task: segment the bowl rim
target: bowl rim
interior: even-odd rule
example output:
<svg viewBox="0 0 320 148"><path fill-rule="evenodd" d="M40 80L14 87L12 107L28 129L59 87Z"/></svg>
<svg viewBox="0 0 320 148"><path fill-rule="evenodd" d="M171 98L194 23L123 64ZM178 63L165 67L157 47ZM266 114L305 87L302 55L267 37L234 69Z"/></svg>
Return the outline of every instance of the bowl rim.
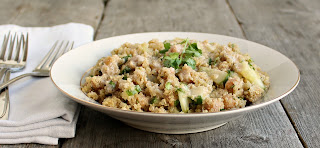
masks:
<svg viewBox="0 0 320 148"><path fill-rule="evenodd" d="M152 117L174 117L172 118L181 117L191 117L198 116L196 117L211 116L222 115L238 113L250 111L266 106L279 100L289 94L296 88L300 81L300 75L301 77L300 71L295 63L290 59L289 58L278 51L264 45L255 42L240 38L229 36L224 35L207 33L195 32L145 32L143 33L135 33L116 36L109 37L101 39L88 43L87 43L76 48L75 49L102 41L108 39L125 37L126 36L142 35L151 34L168 34L172 33L187 34L197 34L212 35L221 36L229 38L233 38L242 41L248 42L252 44L256 44L264 47L283 56L285 58L292 64L293 64L295 68L298 73L298 76L296 81L294 85L288 90L282 94L266 102L261 103L250 106L247 106L243 108L234 109L217 112L199 113L162 113L146 112L142 112L126 110L122 110L122 109L105 106L80 99L71 95L63 90L56 84L51 75L52 75L52 70L54 66L58 60L55 61L50 70L50 76L51 80L56 87L57 88L71 99L75 101L84 105L87 105L91 107L95 107L103 110L107 110L110 112L116 112L121 114L140 115ZM64 56L63 54L60 58ZM80 82L79 85L80 87Z"/></svg>

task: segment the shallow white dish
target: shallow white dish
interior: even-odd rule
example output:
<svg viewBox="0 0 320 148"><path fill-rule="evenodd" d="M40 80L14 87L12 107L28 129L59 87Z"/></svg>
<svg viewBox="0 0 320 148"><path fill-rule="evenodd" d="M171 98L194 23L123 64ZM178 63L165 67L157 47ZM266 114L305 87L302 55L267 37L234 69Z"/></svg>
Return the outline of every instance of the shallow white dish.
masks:
<svg viewBox="0 0 320 148"><path fill-rule="evenodd" d="M55 62L51 70L51 78L57 88L70 98L79 103L104 113L129 125L136 128L148 131L161 133L176 134L192 133L204 131L216 128L230 121L240 117L246 113L257 109L279 100L294 90L300 79L300 74L298 69L292 61L280 53L270 48L253 42L237 38L213 34L181 32L156 32L152 33L143 33L126 35L113 37L100 40L79 47L65 54ZM126 111L114 108L106 107L101 105L87 97L80 89L80 81L83 74L89 69L95 65L98 59L110 55L110 51L126 42L137 43L147 42L152 39L156 38L162 41L175 38L176 37L200 40L209 40L209 42L215 42L226 45L230 42L238 45L243 53L248 53L260 68L269 74L271 82L270 89L264 98L260 101L244 108L213 113L174 114L162 114L143 112Z"/></svg>

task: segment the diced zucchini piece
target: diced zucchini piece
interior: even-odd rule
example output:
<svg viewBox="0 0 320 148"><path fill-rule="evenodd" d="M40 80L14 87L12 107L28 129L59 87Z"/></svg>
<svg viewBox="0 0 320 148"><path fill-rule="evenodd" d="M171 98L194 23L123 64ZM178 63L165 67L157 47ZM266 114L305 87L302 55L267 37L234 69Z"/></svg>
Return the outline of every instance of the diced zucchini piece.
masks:
<svg viewBox="0 0 320 148"><path fill-rule="evenodd" d="M208 94L208 89L207 91L206 87L202 86L197 86L199 87L192 87L194 88L190 89L191 95L190 96L194 98L196 98L198 96L207 96ZM205 99L204 97L203 99Z"/></svg>
<svg viewBox="0 0 320 148"><path fill-rule="evenodd" d="M189 109L189 104L188 97L186 93L187 90L188 92L188 88L185 86L186 87L177 90L180 104L181 108L184 113L188 113Z"/></svg>
<svg viewBox="0 0 320 148"><path fill-rule="evenodd" d="M251 83L256 84L262 88L263 90L265 87L263 83L260 78L260 77L255 70L252 69L249 65L247 61L242 61L244 62L240 63L241 64L239 73L244 77L250 81Z"/></svg>
<svg viewBox="0 0 320 148"><path fill-rule="evenodd" d="M200 70L200 71L205 72L206 72L211 79L217 84L221 84L225 79L227 77L228 73L217 69L213 69L205 67L201 67Z"/></svg>

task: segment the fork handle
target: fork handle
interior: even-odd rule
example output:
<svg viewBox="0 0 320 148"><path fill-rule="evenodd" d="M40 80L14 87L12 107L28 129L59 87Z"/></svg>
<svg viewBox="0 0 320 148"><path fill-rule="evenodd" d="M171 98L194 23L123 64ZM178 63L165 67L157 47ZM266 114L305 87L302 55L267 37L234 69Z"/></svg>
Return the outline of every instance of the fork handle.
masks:
<svg viewBox="0 0 320 148"><path fill-rule="evenodd" d="M23 74L14 78L9 80L10 81L4 82L4 83L0 85L0 90L1 90L9 85L14 82L16 82L16 81L28 76L32 76L36 74L33 73L25 73L27 74Z"/></svg>

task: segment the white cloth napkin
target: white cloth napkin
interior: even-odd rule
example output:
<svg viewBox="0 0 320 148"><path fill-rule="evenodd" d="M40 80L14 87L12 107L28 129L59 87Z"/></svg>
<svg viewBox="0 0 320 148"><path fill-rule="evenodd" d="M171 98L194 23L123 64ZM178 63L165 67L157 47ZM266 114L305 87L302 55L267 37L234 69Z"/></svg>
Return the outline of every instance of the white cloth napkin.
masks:
<svg viewBox="0 0 320 148"><path fill-rule="evenodd" d="M79 112L79 108L77 104L63 95L54 85L49 77L43 78L28 77L20 80L14 83L9 86L10 104L9 120L0 120L0 144L34 143L57 145L58 143L58 138L71 138L75 136L75 130ZM65 40L74 41L75 43L74 47L88 43L93 40L94 30L91 26L75 23L66 24L50 27L22 27L14 25L0 25L0 44L2 44L4 34L8 33L9 29L12 32L29 32L29 49L26 69L22 71L11 74L11 78L27 72L31 72L38 64L49 50L56 40Z"/></svg>

